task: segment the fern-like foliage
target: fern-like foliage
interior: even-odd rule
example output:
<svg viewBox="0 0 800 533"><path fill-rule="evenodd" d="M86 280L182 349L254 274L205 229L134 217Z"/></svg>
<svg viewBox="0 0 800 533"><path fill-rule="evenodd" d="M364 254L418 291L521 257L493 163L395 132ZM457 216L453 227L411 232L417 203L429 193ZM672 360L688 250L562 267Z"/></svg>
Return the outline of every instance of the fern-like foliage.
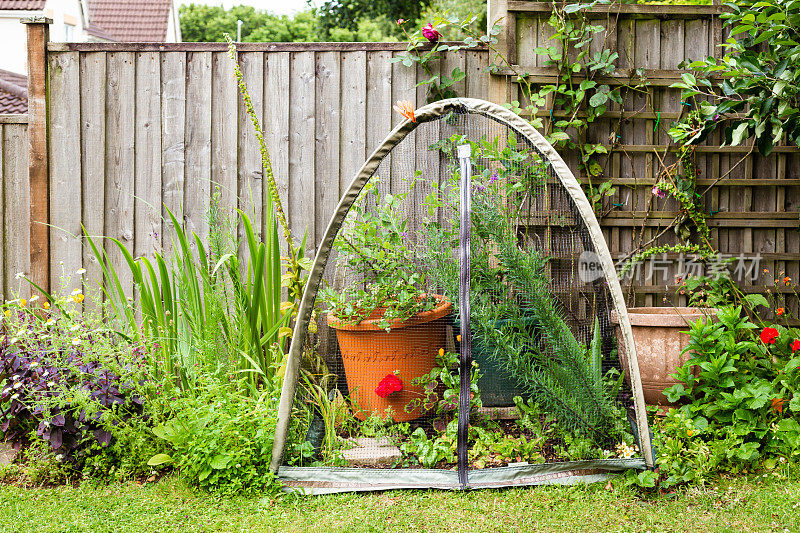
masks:
<svg viewBox="0 0 800 533"><path fill-rule="evenodd" d="M443 152L449 161L450 179L430 186L433 191L424 201L431 217L421 226L422 244L415 254L425 270L430 292L442 292L454 304L458 302L459 266L456 251L459 244L460 218L459 214L460 186L457 162L453 156L455 146L465 143L472 144L473 156L470 267L470 314L473 345L479 344L544 410L558 417L561 426L580 428L595 436L597 441L610 440L624 431L624 419L614 401L618 387L606 387L602 370L602 340L598 320L594 324L594 339L588 347L578 340L565 319L564 310L551 290L548 259L524 241L519 231L531 217L538 197L551 194L546 190L548 167L539 155L510 135L506 138L482 139L477 144L463 137L455 137L431 146ZM434 216L441 209L444 217Z"/></svg>
<svg viewBox="0 0 800 533"><path fill-rule="evenodd" d="M501 246L498 257L504 268L505 282L513 294L518 305L511 307L505 306L505 313L513 312L518 320L504 322L512 325L498 328L496 319L491 312L485 312L490 306L479 305L471 318L477 342L481 342L489 354L547 411L557 416L561 424L587 430L600 440L611 440L623 430L619 410L615 403L616 387L610 388L603 382L601 336L598 319L594 324L594 337L589 347L579 342L563 317L563 311L550 289L550 283L545 274L546 260L534 251L525 251L516 246ZM513 323L523 321L526 315L535 317L535 327L514 327Z"/></svg>

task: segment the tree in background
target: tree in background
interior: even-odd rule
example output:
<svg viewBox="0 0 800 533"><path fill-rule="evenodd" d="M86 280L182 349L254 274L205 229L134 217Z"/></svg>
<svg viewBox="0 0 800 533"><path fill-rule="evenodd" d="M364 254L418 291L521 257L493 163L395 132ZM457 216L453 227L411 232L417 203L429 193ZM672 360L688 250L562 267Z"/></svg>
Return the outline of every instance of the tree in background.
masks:
<svg viewBox="0 0 800 533"><path fill-rule="evenodd" d="M327 36L337 29L343 29L357 32L360 20L382 20L387 26L387 30L396 37L401 37L402 31L397 27L396 20L401 19L409 21L414 21L419 19L424 9L432 4L432 0L327 0L318 8L318 15L322 32Z"/></svg>
<svg viewBox="0 0 800 533"><path fill-rule="evenodd" d="M487 0L433 0L422 12L416 25L420 27L434 20L437 13L440 16L446 13L449 18L454 17L462 21L466 20L472 13L478 15L472 26L475 32L480 33L485 33L487 28ZM463 40L466 35L458 29L458 25L454 25L444 29L443 40Z"/></svg>
<svg viewBox="0 0 800 533"><path fill-rule="evenodd" d="M371 19L363 18L358 20L354 28L333 27L326 31L322 31L319 19L313 10L299 12L293 16L281 15L274 15L250 6L241 5L226 9L220 6L211 6L199 4L187 4L180 7L180 21L183 40L187 42L222 42L224 32L235 37L237 30L237 20L242 20L242 42L316 42L325 40L346 42L357 41L397 41L396 37L391 34L395 31L396 22L389 23L388 19Z"/></svg>
<svg viewBox="0 0 800 533"><path fill-rule="evenodd" d="M211 6L199 4L187 4L180 7L180 23L183 40L189 42L222 42L224 32L236 37L237 31L237 20L243 20L242 40L246 42L265 41L289 42L306 41L320 41L316 16L311 11L301 12L292 17L274 15L250 6L241 5L226 9L221 6Z"/></svg>
<svg viewBox="0 0 800 533"><path fill-rule="evenodd" d="M462 19L470 12L482 15L477 23L483 29L486 24L486 0L328 0L317 10L302 11L292 16L271 14L250 6L241 5L226 9L222 6L187 4L180 7L180 23L183 40L189 42L222 42L224 32L236 37L238 20L242 20L242 42L316 42L323 41L346 42L377 42L396 41L404 39L401 27L396 23L399 18L421 27L431 21L435 12L442 13L446 11ZM464 35L447 33L444 38L450 40L460 40Z"/></svg>

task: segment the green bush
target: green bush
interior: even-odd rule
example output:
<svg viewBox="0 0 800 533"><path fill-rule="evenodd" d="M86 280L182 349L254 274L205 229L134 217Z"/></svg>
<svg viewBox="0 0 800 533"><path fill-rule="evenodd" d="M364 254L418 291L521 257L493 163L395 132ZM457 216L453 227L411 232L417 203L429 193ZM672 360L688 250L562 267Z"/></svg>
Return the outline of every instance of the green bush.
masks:
<svg viewBox="0 0 800 533"><path fill-rule="evenodd" d="M702 483L716 473L775 467L779 463L794 463L800 455L800 339L798 330L777 325L757 325L746 316L741 306L728 305L717 309L717 321L699 320L691 326L688 332L690 340L685 352L691 353L691 357L674 375L680 382L664 391L669 401L685 403L677 409L671 409L667 417L657 423L654 433L660 487L665 488L684 483Z"/></svg>
<svg viewBox="0 0 800 533"><path fill-rule="evenodd" d="M238 395L231 392L228 383L209 381L203 385L203 392L197 396L179 398L173 404L175 416L152 430L154 434L168 443L172 449L169 454L157 454L148 461L151 466L173 464L194 484L209 491L227 495L250 494L277 489L278 484L269 468L277 414L276 405L269 398L263 401L255 400L247 395Z"/></svg>

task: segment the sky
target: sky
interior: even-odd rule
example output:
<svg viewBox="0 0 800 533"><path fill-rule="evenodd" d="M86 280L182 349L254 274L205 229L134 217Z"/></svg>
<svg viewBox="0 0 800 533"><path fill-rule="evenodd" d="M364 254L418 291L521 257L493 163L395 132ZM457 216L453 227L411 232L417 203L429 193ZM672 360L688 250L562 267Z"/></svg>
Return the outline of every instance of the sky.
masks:
<svg viewBox="0 0 800 533"><path fill-rule="evenodd" d="M234 5L245 4L277 14L291 14L307 9L307 0L181 0L180 3L185 4L191 3L213 5L224 5L227 9ZM316 4L321 0L311 0Z"/></svg>

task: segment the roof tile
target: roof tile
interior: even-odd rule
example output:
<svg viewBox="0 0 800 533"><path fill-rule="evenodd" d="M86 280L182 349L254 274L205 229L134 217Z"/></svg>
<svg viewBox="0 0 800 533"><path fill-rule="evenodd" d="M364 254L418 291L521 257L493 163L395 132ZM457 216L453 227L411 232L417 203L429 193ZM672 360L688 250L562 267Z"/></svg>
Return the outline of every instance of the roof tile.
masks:
<svg viewBox="0 0 800 533"><path fill-rule="evenodd" d="M125 42L164 42L166 38L169 14L172 4L172 0L88 0L89 18L91 25L101 29L118 41Z"/></svg>
<svg viewBox="0 0 800 533"><path fill-rule="evenodd" d="M0 113L5 114L22 114L27 113L27 100L11 94L4 91L0 90Z"/></svg>
<svg viewBox="0 0 800 533"><path fill-rule="evenodd" d="M0 0L0 10L29 10L31 11L44 9L47 0Z"/></svg>
<svg viewBox="0 0 800 533"><path fill-rule="evenodd" d="M0 113L27 113L27 78L26 76L0 69Z"/></svg>

